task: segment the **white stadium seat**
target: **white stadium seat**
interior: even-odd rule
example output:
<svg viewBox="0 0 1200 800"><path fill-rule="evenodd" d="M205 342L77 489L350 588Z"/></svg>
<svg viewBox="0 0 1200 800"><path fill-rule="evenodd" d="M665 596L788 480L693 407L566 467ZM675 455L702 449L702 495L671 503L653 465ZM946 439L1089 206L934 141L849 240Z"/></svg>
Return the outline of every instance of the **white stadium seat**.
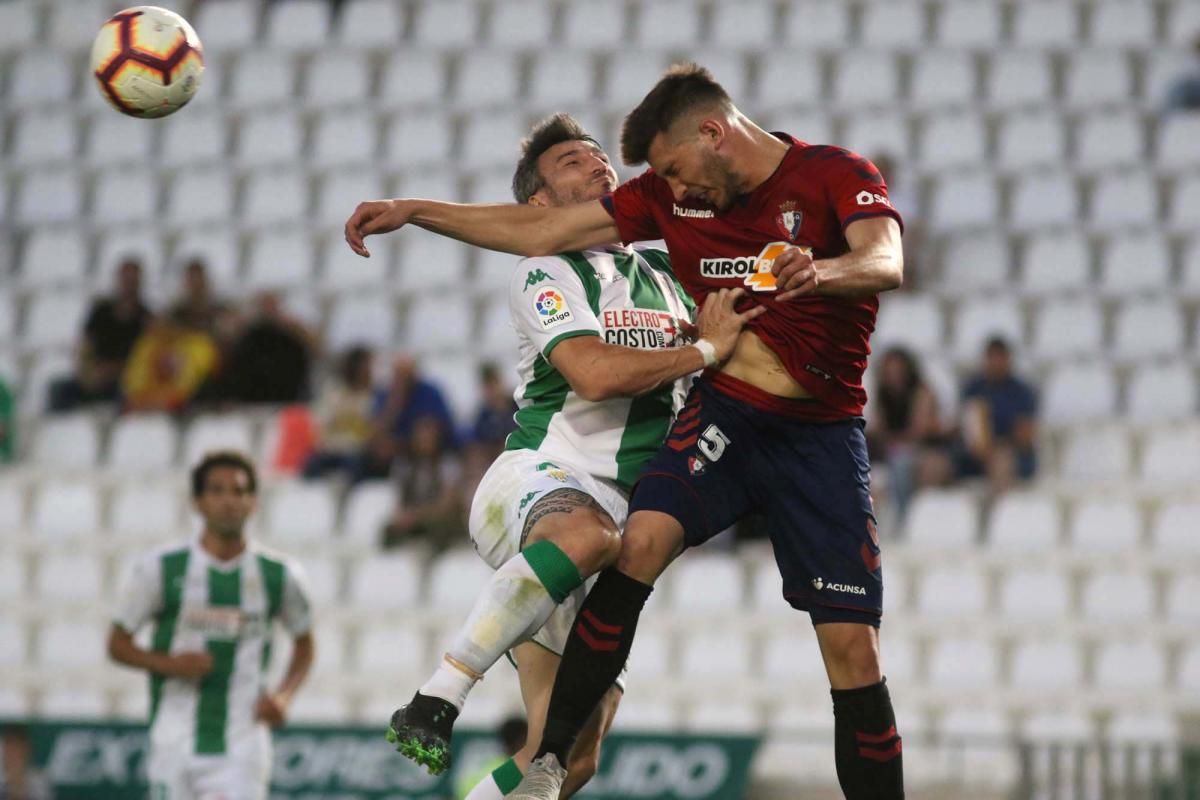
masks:
<svg viewBox="0 0 1200 800"><path fill-rule="evenodd" d="M1076 137L1076 164L1086 170L1140 165L1145 157L1145 148L1143 124L1139 116L1132 111L1114 112L1087 115L1079 122Z"/></svg>
<svg viewBox="0 0 1200 800"><path fill-rule="evenodd" d="M388 285L393 267L393 250L387 247L380 248L377 243L373 243L371 259L362 259L350 250L341 238L330 238L325 244L318 262L321 266L322 285L328 290L364 290L379 286ZM317 218L330 221L335 218L334 213L320 213ZM345 217L355 204L344 204L340 216ZM320 197L337 196L339 191L320 193ZM381 193L371 193L357 197L380 197Z"/></svg>
<svg viewBox="0 0 1200 800"><path fill-rule="evenodd" d="M1152 621L1154 614L1154 586L1149 576L1143 573L1124 570L1094 573L1083 584L1081 610L1086 620L1106 625L1119 624L1146 624Z"/></svg>
<svg viewBox="0 0 1200 800"><path fill-rule="evenodd" d="M1200 644L1190 644L1182 653L1179 659L1176 675L1176 685L1181 689L1195 691L1200 690Z"/></svg>
<svg viewBox="0 0 1200 800"><path fill-rule="evenodd" d="M143 170L120 169L101 175L96 182L93 195L92 210L92 220L106 226L125 224L147 223L156 218L161 207L158 197L158 186L154 173Z"/></svg>
<svg viewBox="0 0 1200 800"><path fill-rule="evenodd" d="M291 56L276 51L258 50L246 50L237 60L231 72L231 92L230 101L236 108L260 110L272 106L282 106L290 100L294 92L295 72Z"/></svg>
<svg viewBox="0 0 1200 800"><path fill-rule="evenodd" d="M1042 692L1061 692L1075 690L1083 681L1083 661L1078 647L1069 641L1057 640L1029 640L1020 642L1014 647L1010 671L1010 684L1017 689Z"/></svg>
<svg viewBox="0 0 1200 800"><path fill-rule="evenodd" d="M751 705L728 698L715 697L702 699L695 705L687 704L684 709L682 723L683 729L697 732L726 733L749 735L756 735L761 731L762 721L758 710Z"/></svg>
<svg viewBox="0 0 1200 800"><path fill-rule="evenodd" d="M286 550L291 550L301 546L308 547L333 544L336 527L336 508L335 499L329 487L315 482L285 483L274 488L264 509L271 541Z"/></svg>
<svg viewBox="0 0 1200 800"><path fill-rule="evenodd" d="M56 480L43 483L39 492L35 495L30 517L30 527L35 536L47 540L80 539L92 538L101 527L101 502L97 488L91 482Z"/></svg>
<svg viewBox="0 0 1200 800"><path fill-rule="evenodd" d="M744 0L736 4L718 4L713 7L710 28L713 43L721 47L739 49L753 49L772 38L776 32L776 17L774 4L764 0Z"/></svg>
<svg viewBox="0 0 1200 800"><path fill-rule="evenodd" d="M669 574L670 596L673 608L682 612L701 610L734 612L742 606L744 589L741 565L734 557L720 555L705 555L696 553L680 561Z"/></svg>
<svg viewBox="0 0 1200 800"><path fill-rule="evenodd" d="M1048 54L1034 50L1007 50L995 54L991 60L988 85L988 97L992 105L1001 108L1031 107L1048 103L1052 96L1054 83L1052 66Z"/></svg>
<svg viewBox="0 0 1200 800"><path fill-rule="evenodd" d="M51 686L42 694L38 709L39 716L51 719L76 719L101 721L109 715L109 703L105 693L100 687L84 687L75 685Z"/></svg>
<svg viewBox="0 0 1200 800"><path fill-rule="evenodd" d="M457 104L467 108L492 107L511 107L518 95L520 86L519 63L515 54L506 51L479 50L467 53L459 63L454 98Z"/></svg>
<svg viewBox="0 0 1200 800"><path fill-rule="evenodd" d="M70 113L41 111L17 118L9 151L24 166L36 166L62 163L74 159L78 146L75 116Z"/></svg>
<svg viewBox="0 0 1200 800"><path fill-rule="evenodd" d="M443 103L446 96L447 80L444 65L436 52L405 49L391 54L383 70L380 86L380 100L385 106L410 108L414 106L430 106Z"/></svg>
<svg viewBox="0 0 1200 800"><path fill-rule="evenodd" d="M365 47L384 49L392 48L403 36L403 16L401 7L393 0L349 0L342 5L336 27L335 37L339 44L349 47Z"/></svg>
<svg viewBox="0 0 1200 800"><path fill-rule="evenodd" d="M1107 0L1091 6L1089 33L1089 41L1093 44L1107 46L1142 46L1154 40L1155 28L1154 10L1152 6L1123 0Z"/></svg>
<svg viewBox="0 0 1200 800"><path fill-rule="evenodd" d="M1155 221L1158 215L1157 191L1151 178L1141 172L1103 175L1093 189L1090 219L1093 224L1104 230L1125 226L1147 225Z"/></svg>
<svg viewBox="0 0 1200 800"><path fill-rule="evenodd" d="M419 559L412 551L392 550L381 554L374 554L360 562L351 574L347 607L361 613L414 612L418 607L423 569Z"/></svg>
<svg viewBox="0 0 1200 800"><path fill-rule="evenodd" d="M206 453L218 450L234 450L246 453L254 452L250 424L246 418L233 414L205 414L194 418L187 428L183 439L183 463L189 467L198 463Z"/></svg>
<svg viewBox="0 0 1200 800"><path fill-rule="evenodd" d="M429 582L426 604L429 608L451 612L465 612L472 607L478 595L491 579L493 571L473 549L460 548L447 551L435 558L429 570Z"/></svg>
<svg viewBox="0 0 1200 800"><path fill-rule="evenodd" d="M1109 425L1093 425L1071 431L1066 440L1062 457L1060 473L1064 478L1083 482L1118 481L1126 479L1133 474L1133 450L1127 430L1123 426Z"/></svg>
<svg viewBox="0 0 1200 800"><path fill-rule="evenodd" d="M944 328L941 311L935 298L928 294L896 294L882 299L874 339L874 345L880 353L889 346L905 345L922 352L934 352L940 349L943 342Z"/></svg>
<svg viewBox="0 0 1200 800"><path fill-rule="evenodd" d="M281 224L293 224L306 218L309 201L309 192L304 174L297 170L289 170L261 172L251 176L246 180L243 194L242 217L248 224L266 226Z"/></svg>
<svg viewBox="0 0 1200 800"><path fill-rule="evenodd" d="M193 21L195 29L202 34L202 40L206 53L219 53L245 48L253 42L257 34L259 5L251 0L208 0L197 7Z"/></svg>
<svg viewBox="0 0 1200 800"><path fill-rule="evenodd" d="M1169 243L1159 231L1139 230L1127 234L1114 236L1100 251L1101 272L1100 291L1108 297L1124 298L1140 293L1160 291L1170 284L1171 258Z"/></svg>
<svg viewBox="0 0 1200 800"><path fill-rule="evenodd" d="M49 44L57 46L59 50L66 51L90 48L98 30L103 23L115 9L109 0L77 0L68 4L52 4L47 7L48 15L45 34Z"/></svg>
<svg viewBox="0 0 1200 800"><path fill-rule="evenodd" d="M977 780L998 787L1007 787L1015 781L1020 770L1016 754L1009 744L1012 726L1009 715L999 709L982 707L959 706L947 710L938 720L935 734L951 748L946 757L953 759L961 768L977 776Z"/></svg>
<svg viewBox="0 0 1200 800"><path fill-rule="evenodd" d="M1034 318L1031 353L1036 359L1054 360L1075 357L1083 357L1101 350L1103 343L1104 319L1103 309L1096 300L1084 297L1049 301L1038 310Z"/></svg>
<svg viewBox="0 0 1200 800"><path fill-rule="evenodd" d="M988 603L986 576L978 570L964 564L930 569L924 572L917 583L915 612L923 619L974 618L986 612Z"/></svg>
<svg viewBox="0 0 1200 800"><path fill-rule="evenodd" d="M472 122L463 133L462 146L462 154L463 164L469 168L480 169L489 167L510 166L516 157L518 142L528 132L522 115L505 111L472 118Z"/></svg>
<svg viewBox="0 0 1200 800"><path fill-rule="evenodd" d="M986 539L989 547L993 552L1002 554L1047 552L1055 549L1059 543L1059 511L1053 499L1047 495L1030 491L1026 492L1010 492L1001 496L993 506L986 530Z"/></svg>
<svg viewBox="0 0 1200 800"><path fill-rule="evenodd" d="M425 670L430 659L424 637L418 629L389 624L378 627L371 627L364 631L360 637L358 652L359 670L365 674L377 674L381 672L391 676L417 675Z"/></svg>
<svg viewBox="0 0 1200 800"><path fill-rule="evenodd" d="M892 111L871 110L848 116L844 122L840 145L861 154L873 154L881 152L907 155L911 150L908 120L906 116Z"/></svg>
<svg viewBox="0 0 1200 800"><path fill-rule="evenodd" d="M180 531L182 518L180 496L181 487L157 483L139 482L122 486L114 493L111 504L108 528L114 537L131 541L144 540L164 541L173 537Z"/></svg>
<svg viewBox="0 0 1200 800"><path fill-rule="evenodd" d="M265 25L265 40L268 45L275 48L300 50L317 49L327 41L329 33L331 6L323 0L289 0L284 3L274 3L267 6Z"/></svg>
<svg viewBox="0 0 1200 800"><path fill-rule="evenodd" d="M171 167L217 162L225 156L227 144L225 117L219 110L189 109L186 116L171 117L160 121L163 129L162 156L164 165Z"/></svg>
<svg viewBox="0 0 1200 800"><path fill-rule="evenodd" d="M585 49L619 47L625 40L625 4L608 0L600 2L580 3L568 3L563 9L562 29L563 33L563 44L574 50Z"/></svg>
<svg viewBox="0 0 1200 800"><path fill-rule="evenodd" d="M631 27L634 40L646 48L667 49L693 46L700 38L701 20L700 7L689 0L646 0L639 4L640 12L634 18L634 23Z"/></svg>
<svg viewBox="0 0 1200 800"><path fill-rule="evenodd" d="M763 677L771 680L795 682L802 685L821 687L828 681L816 637L809 629L788 630L769 636L765 642L761 667ZM889 639L887 644L891 644L893 640Z"/></svg>
<svg viewBox="0 0 1200 800"><path fill-rule="evenodd" d="M1079 232L1052 231L1030 237L1026 242L1021 272L1021 286L1025 293L1038 296L1063 292L1079 292L1092 289L1095 285L1091 275L1091 258L1087 241Z"/></svg>
<svg viewBox="0 0 1200 800"><path fill-rule="evenodd" d="M301 287L312 282L314 270L313 256L314 250L303 229L284 228L260 234L254 238L248 248L246 273L244 284L248 290L285 290Z"/></svg>
<svg viewBox="0 0 1200 800"><path fill-rule="evenodd" d="M10 2L0 5L0 53L6 53L20 49L28 43L36 38L37 12L37 5L29 0L22 2Z"/></svg>
<svg viewBox="0 0 1200 800"><path fill-rule="evenodd" d="M1165 687L1167 672L1164 654L1153 642L1142 640L1127 641L1119 640L1109 640L1101 645L1095 656L1093 683L1097 688L1145 692Z"/></svg>
<svg viewBox="0 0 1200 800"><path fill-rule="evenodd" d="M974 297L965 299L959 306L954 325L954 354L965 362L974 362L981 356L985 342L993 336L1000 336L1017 347L1024 339L1021 313L1017 302L1006 296L986 297Z"/></svg>
<svg viewBox="0 0 1200 800"><path fill-rule="evenodd" d="M957 0L957 2L942 4L937 15L936 36L939 43L944 46L965 47L984 47L991 46L1001 39L1001 7L991 0Z"/></svg>
<svg viewBox="0 0 1200 800"><path fill-rule="evenodd" d="M991 173L979 171L945 175L939 178L934 188L929 224L936 229L945 230L960 228L985 228L993 226L1000 209L999 199Z"/></svg>
<svg viewBox="0 0 1200 800"><path fill-rule="evenodd" d="M1077 10L1074 5L1063 3L1031 3L1016 6L1013 24L1013 38L1018 44L1027 45L1051 46L1074 42L1079 28Z"/></svg>
<svg viewBox="0 0 1200 800"><path fill-rule="evenodd" d="M24 289L39 289L51 286L80 285L85 277L88 263L88 247L81 231L57 228L46 228L33 230L25 244L18 284Z"/></svg>
<svg viewBox="0 0 1200 800"><path fill-rule="evenodd" d="M529 48L534 49L552 39L553 18L555 7L545 0L511 0L493 6L487 32L488 43L494 47Z"/></svg>
<svg viewBox="0 0 1200 800"><path fill-rule="evenodd" d="M298 114L278 111L251 114L243 117L239 130L236 151L237 158L244 167L253 168L266 165L286 164L299 158L304 137L303 122Z"/></svg>
<svg viewBox="0 0 1200 800"><path fill-rule="evenodd" d="M21 223L33 225L70 222L80 217L83 207L83 188L76 172L63 170L48 170L27 173L21 181L14 203L14 219Z"/></svg>
<svg viewBox="0 0 1200 800"><path fill-rule="evenodd" d="M1129 418L1136 422L1182 421L1196 417L1198 406L1197 377L1191 366L1183 360L1175 360L1164 363L1149 364L1138 367L1130 379L1127 396L1127 410Z"/></svg>
<svg viewBox="0 0 1200 800"><path fill-rule="evenodd" d="M833 100L845 106L891 105L899 94L899 73L890 53L866 49L862 50L845 50L840 52L833 73Z"/></svg>
<svg viewBox="0 0 1200 800"><path fill-rule="evenodd" d="M681 677L711 681L744 680L751 674L750 651L748 639L736 630L706 630L693 632L682 640L679 657L679 673Z"/></svg>
<svg viewBox="0 0 1200 800"><path fill-rule="evenodd" d="M530 77L529 102L535 106L556 107L582 106L591 102L595 94L594 79L595 69L590 57L586 54L563 51L551 51L541 55L533 69Z"/></svg>
<svg viewBox="0 0 1200 800"><path fill-rule="evenodd" d="M1200 166L1200 117L1193 114L1172 114L1162 119L1158 128L1158 138L1156 152L1157 161L1160 165L1175 168Z"/></svg>
<svg viewBox="0 0 1200 800"><path fill-rule="evenodd" d="M1082 554L1107 554L1119 556L1136 552L1139 546L1142 525L1139 512L1135 504L1128 500L1110 497L1085 499L1079 502L1073 513L1069 530L1069 538L1073 551Z"/></svg>
<svg viewBox="0 0 1200 800"><path fill-rule="evenodd" d="M31 350L47 348L67 348L73 344L82 327L86 311L85 306L86 298L77 293L61 290L37 293L27 311L21 345Z"/></svg>
<svg viewBox="0 0 1200 800"><path fill-rule="evenodd" d="M67 553L65 554L41 555L33 584L33 592L41 606L52 609L57 605L69 605L77 607L93 606L104 603L107 599L103 562L91 554Z"/></svg>
<svg viewBox="0 0 1200 800"><path fill-rule="evenodd" d="M379 349L391 346L395 329L395 311L389 298L376 295L340 295L333 305L326 333L326 342L332 352L340 352L355 344L366 344Z"/></svg>
<svg viewBox="0 0 1200 800"><path fill-rule="evenodd" d="M764 61L761 66L760 80L756 82L756 98L763 107L774 108L778 106L814 103L820 99L822 90L822 77L819 60L811 53L787 51ZM791 131L794 135L803 136L800 131Z"/></svg>
<svg viewBox="0 0 1200 800"><path fill-rule="evenodd" d="M919 546L932 552L969 549L977 540L979 528L979 513L977 503L968 492L961 490L928 490L918 493L910 507L906 523L907 541L914 546Z"/></svg>
<svg viewBox="0 0 1200 800"><path fill-rule="evenodd" d="M1004 167L1010 169L1024 169L1060 165L1065 151L1066 125L1061 117L1049 110L1037 110L1010 116L1000 121L997 139L998 161Z"/></svg>
<svg viewBox="0 0 1200 800"><path fill-rule="evenodd" d="M1158 511L1152 527L1152 538L1155 551L1163 555L1175 557L1180 555L1200 553L1200 538L1194 535L1194 521L1200 513L1200 502L1181 500L1167 501Z"/></svg>
<svg viewBox="0 0 1200 800"><path fill-rule="evenodd" d="M165 469L173 464L178 440L177 430L171 419L164 415L149 414L124 416L114 423L109 444L107 463L110 467L124 471L140 471L151 472Z"/></svg>
<svg viewBox="0 0 1200 800"><path fill-rule="evenodd" d="M1065 99L1068 104L1078 107L1125 104L1133 94L1132 72L1125 51L1113 49L1101 49L1070 52L1065 74Z"/></svg>
<svg viewBox="0 0 1200 800"><path fill-rule="evenodd" d="M997 233L972 233L950 239L942 260L942 269L939 279L939 287L944 293L956 296L966 296L973 293L1007 289L1012 285L1010 274L1011 255L1007 238Z"/></svg>
<svg viewBox="0 0 1200 800"><path fill-rule="evenodd" d="M11 108L49 108L61 103L69 105L69 98L72 93L74 70L69 59L65 59L58 53L38 48L29 50L19 55L8 67L9 74L5 104Z"/></svg>
<svg viewBox="0 0 1200 800"><path fill-rule="evenodd" d="M992 642L975 638L944 638L933 643L929 651L927 682L941 690L985 690L998 684L999 671L997 654Z"/></svg>
<svg viewBox="0 0 1200 800"><path fill-rule="evenodd" d="M1181 573L1173 576L1167 588L1165 596L1164 610L1167 621L1174 624L1193 627L1200 622L1200 605L1195 604L1195 599L1200 589L1200 575Z"/></svg>
<svg viewBox="0 0 1200 800"><path fill-rule="evenodd" d="M1190 485L1200 479L1200 432L1193 428L1176 428L1154 431L1143 442L1141 472L1143 480L1159 487Z"/></svg>
<svg viewBox="0 0 1200 800"><path fill-rule="evenodd" d="M11 667L18 667L23 666L29 654L28 633L26 627L12 618L0 620L0 666Z"/></svg>
<svg viewBox="0 0 1200 800"><path fill-rule="evenodd" d="M1009 205L1009 220L1013 227L1025 231L1073 225L1079 217L1079 198L1073 176L1064 172L1049 170L1042 170L1020 175L1015 179Z"/></svg>
<svg viewBox="0 0 1200 800"><path fill-rule="evenodd" d="M999 609L1001 617L1006 621L1027 624L1053 624L1065 619L1070 609L1070 587L1067 576L1057 568L1014 568L1005 574L999 584Z"/></svg>
<svg viewBox="0 0 1200 800"><path fill-rule="evenodd" d="M446 325L452 325L470 340L474 337L473 324L476 317L475 304L470 297L448 297L435 302L424 302L419 298L410 306L402 329L401 344L407 350L421 354L444 353L461 347L460 341L446 335Z"/></svg>
<svg viewBox="0 0 1200 800"><path fill-rule="evenodd" d="M1184 318L1181 310L1176 303L1165 297L1153 297L1128 301L1121 306L1115 318L1112 351L1116 358L1130 362L1138 362L1153 358L1171 356L1183 351L1185 337Z"/></svg>
<svg viewBox="0 0 1200 800"><path fill-rule="evenodd" d="M787 12L785 34L785 39L788 43L822 48L841 47L850 36L850 11L840 0L800 0L786 5Z"/></svg>
<svg viewBox="0 0 1200 800"><path fill-rule="evenodd" d="M230 174L222 169L206 169L176 174L167 194L167 220L177 225L194 226L198 224L224 222L233 217L234 185Z"/></svg>
<svg viewBox="0 0 1200 800"><path fill-rule="evenodd" d="M393 119L391 126L384 138L385 162L396 167L409 168L416 166L441 163L449 160L453 141L453 122L448 116L431 111L420 115L399 115Z"/></svg>
<svg viewBox="0 0 1200 800"><path fill-rule="evenodd" d="M92 623L63 621L43 624L40 629L34 653L34 661L41 668L52 671L56 675L60 675L65 671L78 671L80 675L107 668L109 664L105 651L105 639L107 632L105 626Z"/></svg>
<svg viewBox="0 0 1200 800"><path fill-rule="evenodd" d="M1042 418L1051 425L1075 424L1106 419L1115 414L1117 402L1117 383L1111 367L1102 363L1066 364L1054 370L1044 385L1041 407Z"/></svg>
<svg viewBox="0 0 1200 800"><path fill-rule="evenodd" d="M923 162L928 167L939 169L953 169L973 166L985 160L987 145L987 133L983 120L978 114L967 112L959 112L927 118L923 128L918 148Z"/></svg>
<svg viewBox="0 0 1200 800"><path fill-rule="evenodd" d="M480 5L469 0L444 0L436 3L424 3L416 7L416 17L413 30L413 35L415 42L440 48L465 47L473 42L476 36L478 23L477 12Z"/></svg>
<svg viewBox="0 0 1200 800"><path fill-rule="evenodd" d="M66 416L51 417L44 420L37 431L33 451L33 460L38 466L60 470L85 470L97 464L100 445L99 432L92 417L86 414L75 414Z"/></svg>
<svg viewBox="0 0 1200 800"><path fill-rule="evenodd" d="M925 37L925 5L914 0L892 0L892 2L880 4L871 4L863 7L864 14L860 20L862 42L869 47L885 47L912 46L921 43Z"/></svg>
<svg viewBox="0 0 1200 800"><path fill-rule="evenodd" d="M344 168L354 165L373 163L378 147L378 126L374 117L370 112L344 112L323 115L313 130L312 151L312 163L319 168Z"/></svg>
<svg viewBox="0 0 1200 800"><path fill-rule="evenodd" d="M120 164L143 164L147 156L158 152L157 144L160 133L158 126L130 125L130 120L122 115L115 115L105 112L94 115L87 123L84 131L86 142L85 151L90 163L97 166L114 166Z"/></svg>
<svg viewBox="0 0 1200 800"><path fill-rule="evenodd" d="M1171 227L1190 233L1195 231L1196 227L1200 224L1200 178L1194 175L1189 175L1180 179L1175 182L1169 205L1169 220Z"/></svg>

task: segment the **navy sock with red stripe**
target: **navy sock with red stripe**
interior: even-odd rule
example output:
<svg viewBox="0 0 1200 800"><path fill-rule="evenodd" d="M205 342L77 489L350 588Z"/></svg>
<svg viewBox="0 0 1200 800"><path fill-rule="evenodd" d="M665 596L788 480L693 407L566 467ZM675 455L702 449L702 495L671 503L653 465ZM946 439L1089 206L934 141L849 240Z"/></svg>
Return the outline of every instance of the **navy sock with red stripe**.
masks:
<svg viewBox="0 0 1200 800"><path fill-rule="evenodd" d="M835 719L835 758L839 782L847 800L903 800L902 740L897 732L894 713L885 679L878 684L850 690L831 690Z"/></svg>
<svg viewBox="0 0 1200 800"><path fill-rule="evenodd" d="M567 764L567 757L579 733L604 695L617 679L628 658L640 613L652 591L652 587L611 568L601 573L577 616L564 650L552 693L541 746L535 758L554 752L562 765Z"/></svg>

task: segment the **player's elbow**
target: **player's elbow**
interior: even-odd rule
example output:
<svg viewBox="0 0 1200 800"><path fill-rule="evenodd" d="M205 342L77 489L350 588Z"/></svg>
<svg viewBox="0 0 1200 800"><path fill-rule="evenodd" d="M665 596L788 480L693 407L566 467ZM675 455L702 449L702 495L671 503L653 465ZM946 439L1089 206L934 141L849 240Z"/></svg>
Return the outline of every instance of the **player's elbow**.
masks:
<svg viewBox="0 0 1200 800"><path fill-rule="evenodd" d="M578 397L588 402L600 402L618 396L618 392L610 381L601 376L593 375L582 375L571 381L571 385L574 392Z"/></svg>

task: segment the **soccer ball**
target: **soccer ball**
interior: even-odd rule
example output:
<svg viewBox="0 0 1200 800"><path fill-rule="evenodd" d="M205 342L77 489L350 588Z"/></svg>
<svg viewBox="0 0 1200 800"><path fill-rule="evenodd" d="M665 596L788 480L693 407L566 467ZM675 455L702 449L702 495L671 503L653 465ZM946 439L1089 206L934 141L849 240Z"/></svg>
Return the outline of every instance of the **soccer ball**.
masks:
<svg viewBox="0 0 1200 800"><path fill-rule="evenodd" d="M103 95L119 111L134 117L155 118L172 114L190 101L199 87L204 68L202 47L197 34L185 19L172 11L152 6L137 6L119 12L104 24L94 42L91 54L91 67Z"/></svg>

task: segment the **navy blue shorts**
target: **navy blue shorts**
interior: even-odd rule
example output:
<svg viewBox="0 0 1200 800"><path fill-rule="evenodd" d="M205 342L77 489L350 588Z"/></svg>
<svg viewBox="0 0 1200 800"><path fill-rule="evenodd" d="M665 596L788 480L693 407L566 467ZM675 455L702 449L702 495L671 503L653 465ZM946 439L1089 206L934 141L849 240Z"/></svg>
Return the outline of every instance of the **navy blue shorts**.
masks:
<svg viewBox="0 0 1200 800"><path fill-rule="evenodd" d="M751 513L763 514L783 581L783 596L795 608L808 611L813 622L857 622L878 626L882 609L882 580L879 548L869 490L869 461L861 417L825 423L808 422L763 410L726 394L702 378L695 384L664 445L648 465L633 492L628 512L651 510L669 514L683 524L686 547L699 545Z"/></svg>

